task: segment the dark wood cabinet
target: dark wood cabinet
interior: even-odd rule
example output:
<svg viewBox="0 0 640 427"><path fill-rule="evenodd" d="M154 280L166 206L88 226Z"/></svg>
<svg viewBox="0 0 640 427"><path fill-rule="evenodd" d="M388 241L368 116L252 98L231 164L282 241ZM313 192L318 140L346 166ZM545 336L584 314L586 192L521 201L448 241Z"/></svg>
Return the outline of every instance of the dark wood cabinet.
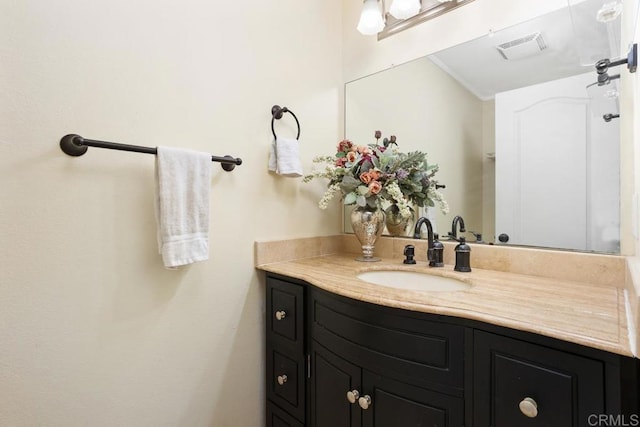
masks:
<svg viewBox="0 0 640 427"><path fill-rule="evenodd" d="M312 340L310 348L311 373L310 384L310 426L317 427L361 427L362 411L357 401L360 396L360 392L362 385L362 379L361 368L349 362ZM353 402L348 401L347 392L352 393Z"/></svg>
<svg viewBox="0 0 640 427"><path fill-rule="evenodd" d="M311 342L311 386L310 427L354 427L369 426L386 427L409 426L463 426L463 399L395 380L388 375L372 372L347 361L316 342Z"/></svg>
<svg viewBox="0 0 640 427"><path fill-rule="evenodd" d="M463 399L445 394L440 392L419 387L401 381L397 381L390 376L364 371L363 376L363 391L371 393L371 403L369 408L363 412L363 426L382 427L410 426L459 427L464 425L464 410Z"/></svg>
<svg viewBox="0 0 640 427"><path fill-rule="evenodd" d="M605 415L630 420L640 412L640 364L638 360L537 335L470 320L391 308L354 300L327 292L298 280L268 273L267 278L267 427L301 426L322 427L536 427L575 427L592 426Z"/></svg>
<svg viewBox="0 0 640 427"><path fill-rule="evenodd" d="M523 425L534 427L578 427L590 425L589 415L607 413L605 398L605 363L601 360L596 360L501 336L476 330L474 337L474 425L500 427L509 427Z"/></svg>
<svg viewBox="0 0 640 427"><path fill-rule="evenodd" d="M410 316L407 312L352 301L313 288L309 291L307 307L307 324L311 339L311 389L310 426L317 427L393 427L400 426L459 427L464 425L463 374L464 328L441 321Z"/></svg>
<svg viewBox="0 0 640 427"><path fill-rule="evenodd" d="M271 408L278 407L304 425L306 409L306 363L304 321L304 287L274 278L268 281L266 300L266 395ZM268 417L269 425L288 425L282 416L278 416L273 410L268 410Z"/></svg>
<svg viewBox="0 0 640 427"><path fill-rule="evenodd" d="M272 403L273 402L267 401L267 408L266 412L267 416L267 427L305 427L302 423Z"/></svg>

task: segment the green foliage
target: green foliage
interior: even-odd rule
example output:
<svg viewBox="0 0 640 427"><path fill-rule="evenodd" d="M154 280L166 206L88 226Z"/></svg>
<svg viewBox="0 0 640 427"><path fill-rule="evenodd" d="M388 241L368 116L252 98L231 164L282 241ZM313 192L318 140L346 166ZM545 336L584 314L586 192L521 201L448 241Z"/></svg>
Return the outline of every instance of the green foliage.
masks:
<svg viewBox="0 0 640 427"><path fill-rule="evenodd" d="M426 153L418 151L403 153L392 147L397 146L396 136L383 140L384 146L373 144L367 146L357 145L347 140L338 143L335 156L316 157L313 162L326 164L325 169L304 177L304 183L316 177L329 178L329 188L319 205L324 208L335 192L339 190L345 205L354 204L373 207L379 206L382 199L394 203L403 204L406 211L410 203L417 206L434 206L436 200L440 203L442 210L448 209L442 195L434 189L437 181L433 179L438 169L437 165L428 163ZM381 136L381 132L376 131L377 141Z"/></svg>

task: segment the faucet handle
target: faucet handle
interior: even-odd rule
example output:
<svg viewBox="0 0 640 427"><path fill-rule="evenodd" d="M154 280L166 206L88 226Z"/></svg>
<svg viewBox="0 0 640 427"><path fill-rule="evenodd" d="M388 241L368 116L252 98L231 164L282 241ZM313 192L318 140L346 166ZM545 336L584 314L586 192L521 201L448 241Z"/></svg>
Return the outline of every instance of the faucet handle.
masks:
<svg viewBox="0 0 640 427"><path fill-rule="evenodd" d="M403 262L405 264L416 264L416 262L414 258L415 253L415 249L413 245L405 245L403 253L406 258Z"/></svg>
<svg viewBox="0 0 640 427"><path fill-rule="evenodd" d="M476 242L482 242L482 234L479 232L471 231L470 229L469 233L470 233L476 238Z"/></svg>
<svg viewBox="0 0 640 427"><path fill-rule="evenodd" d="M449 232L447 233L447 237L451 240L457 241L458 242L460 241L458 237L456 237L453 233Z"/></svg>

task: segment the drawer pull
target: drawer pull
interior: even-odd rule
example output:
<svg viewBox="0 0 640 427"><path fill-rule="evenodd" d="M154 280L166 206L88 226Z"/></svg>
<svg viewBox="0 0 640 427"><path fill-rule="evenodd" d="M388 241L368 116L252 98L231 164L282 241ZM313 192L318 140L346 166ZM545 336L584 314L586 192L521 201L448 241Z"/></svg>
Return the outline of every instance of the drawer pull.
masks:
<svg viewBox="0 0 640 427"><path fill-rule="evenodd" d="M347 400L352 404L353 404L357 402L360 396L359 391L355 389L350 391L349 390L346 394L347 396Z"/></svg>
<svg viewBox="0 0 640 427"><path fill-rule="evenodd" d="M538 411L537 404L534 399L529 397L525 397L519 404L519 408L522 413L526 416L530 418L534 418L538 415Z"/></svg>
<svg viewBox="0 0 640 427"><path fill-rule="evenodd" d="M288 378L287 375L283 374L284 375L279 375L277 376L277 380L278 384L282 386L283 385L287 382Z"/></svg>
<svg viewBox="0 0 640 427"><path fill-rule="evenodd" d="M363 410L367 410L372 404L372 401L370 396L368 395L364 395L358 399L358 402L360 406Z"/></svg>
<svg viewBox="0 0 640 427"><path fill-rule="evenodd" d="M283 310L279 310L281 311L276 311L275 314L276 319L280 321L281 320L283 320L286 316L286 312Z"/></svg>

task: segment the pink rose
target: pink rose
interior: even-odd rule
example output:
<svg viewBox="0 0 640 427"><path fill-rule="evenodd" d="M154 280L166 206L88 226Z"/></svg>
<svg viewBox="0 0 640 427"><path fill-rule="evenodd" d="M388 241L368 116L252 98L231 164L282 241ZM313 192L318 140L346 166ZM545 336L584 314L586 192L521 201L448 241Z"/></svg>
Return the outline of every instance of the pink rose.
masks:
<svg viewBox="0 0 640 427"><path fill-rule="evenodd" d="M346 152L350 150L353 144L348 140L344 140L340 142L339 142L337 146L337 151L340 152Z"/></svg>
<svg viewBox="0 0 640 427"><path fill-rule="evenodd" d="M357 149L357 151L363 155L367 155L371 154L371 151L369 147L367 146L358 146Z"/></svg>
<svg viewBox="0 0 640 427"><path fill-rule="evenodd" d="M336 166L340 167L344 167L344 166L347 161L347 159L343 157L344 158L338 158L335 163Z"/></svg>
<svg viewBox="0 0 640 427"><path fill-rule="evenodd" d="M372 180L372 178L369 172L362 172L359 177L361 181L365 184L370 184Z"/></svg>
<svg viewBox="0 0 640 427"><path fill-rule="evenodd" d="M379 180L379 179L381 175L381 171L377 170L378 169L374 169L369 171L369 174L373 180Z"/></svg>
<svg viewBox="0 0 640 427"><path fill-rule="evenodd" d="M357 154L353 151L349 151L346 156L346 160L351 163L355 162L357 158Z"/></svg>
<svg viewBox="0 0 640 427"><path fill-rule="evenodd" d="M371 194L379 194L382 189L382 184L378 181L377 181L374 180L369 183L368 187Z"/></svg>

